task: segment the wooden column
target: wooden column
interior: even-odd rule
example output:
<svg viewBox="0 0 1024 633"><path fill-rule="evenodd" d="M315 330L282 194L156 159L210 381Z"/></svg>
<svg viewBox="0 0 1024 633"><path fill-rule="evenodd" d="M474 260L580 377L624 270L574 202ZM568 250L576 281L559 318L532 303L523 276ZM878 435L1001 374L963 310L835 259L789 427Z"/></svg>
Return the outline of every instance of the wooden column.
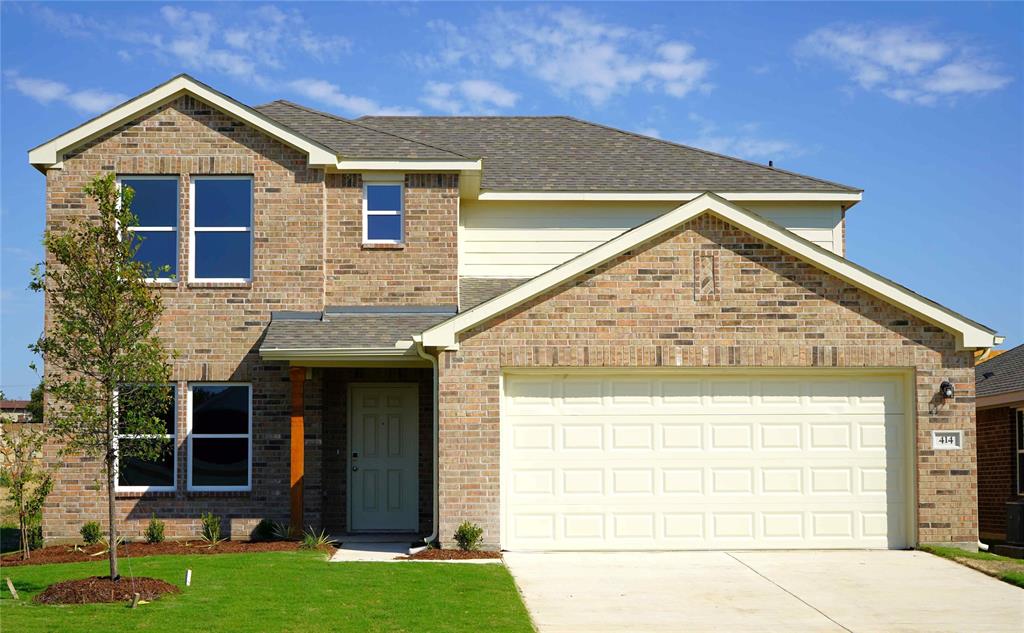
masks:
<svg viewBox="0 0 1024 633"><path fill-rule="evenodd" d="M302 534L304 518L303 511L304 445L304 385L306 374L306 368L292 366L290 370L291 396L290 451L290 529L295 536Z"/></svg>

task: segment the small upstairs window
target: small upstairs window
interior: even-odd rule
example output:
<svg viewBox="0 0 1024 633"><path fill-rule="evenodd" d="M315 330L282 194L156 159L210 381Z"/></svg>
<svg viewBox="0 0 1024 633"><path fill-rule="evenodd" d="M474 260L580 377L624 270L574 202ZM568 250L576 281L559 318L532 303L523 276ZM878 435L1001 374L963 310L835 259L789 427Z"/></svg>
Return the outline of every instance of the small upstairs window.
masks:
<svg viewBox="0 0 1024 633"><path fill-rule="evenodd" d="M253 189L252 177L246 176L198 176L192 178L191 215L192 224L190 258L190 279L195 281L218 282L249 282L252 278L252 251Z"/></svg>
<svg viewBox="0 0 1024 633"><path fill-rule="evenodd" d="M178 252L178 176L125 176L118 179L120 186L131 188L134 193L131 210L138 220L137 224L128 228L139 242L136 259L149 265L152 276L149 281L172 281L177 274Z"/></svg>
<svg viewBox="0 0 1024 633"><path fill-rule="evenodd" d="M400 244L404 242L403 200L403 185L399 183L373 183L364 185L363 226L363 242L371 244Z"/></svg>

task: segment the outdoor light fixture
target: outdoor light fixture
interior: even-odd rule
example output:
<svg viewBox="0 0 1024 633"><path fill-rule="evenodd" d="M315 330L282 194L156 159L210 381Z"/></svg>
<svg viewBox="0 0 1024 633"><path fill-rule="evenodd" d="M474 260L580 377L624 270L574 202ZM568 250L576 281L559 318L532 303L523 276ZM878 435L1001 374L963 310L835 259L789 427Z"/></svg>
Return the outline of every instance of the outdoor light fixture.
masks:
<svg viewBox="0 0 1024 633"><path fill-rule="evenodd" d="M952 384L948 380L944 380L940 385L940 393L944 399L951 399L954 395L954 388Z"/></svg>

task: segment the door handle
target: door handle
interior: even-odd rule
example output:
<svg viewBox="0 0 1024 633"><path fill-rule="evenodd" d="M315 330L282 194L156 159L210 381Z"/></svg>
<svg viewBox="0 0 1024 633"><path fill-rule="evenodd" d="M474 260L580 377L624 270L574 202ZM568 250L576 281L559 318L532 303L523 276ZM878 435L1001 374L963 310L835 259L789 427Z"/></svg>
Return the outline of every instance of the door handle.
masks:
<svg viewBox="0 0 1024 633"><path fill-rule="evenodd" d="M359 470L359 467L357 466L352 466L352 471L354 472Z"/></svg>

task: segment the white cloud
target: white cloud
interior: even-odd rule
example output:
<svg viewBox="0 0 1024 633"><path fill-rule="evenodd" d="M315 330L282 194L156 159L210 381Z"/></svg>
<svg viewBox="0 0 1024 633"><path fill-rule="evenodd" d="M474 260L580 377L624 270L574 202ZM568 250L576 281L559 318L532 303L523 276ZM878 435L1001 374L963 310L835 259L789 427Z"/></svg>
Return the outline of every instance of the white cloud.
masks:
<svg viewBox="0 0 1024 633"><path fill-rule="evenodd" d="M369 115L413 115L418 114L418 110L395 107L383 107L371 99L344 93L339 86L324 80L311 78L304 78L291 81L287 85L294 92L317 102L343 111L350 116Z"/></svg>
<svg viewBox="0 0 1024 633"><path fill-rule="evenodd" d="M714 121L691 112L688 119L696 126L696 133L692 138L682 141L684 144L721 154L753 160L779 159L803 155L808 151L795 142L782 139L761 136L760 125L756 123L748 123L736 126L732 131L724 131Z"/></svg>
<svg viewBox="0 0 1024 633"><path fill-rule="evenodd" d="M495 112L494 108L511 108L519 101L519 95L494 82L483 80L466 80L455 83L437 82L427 82L421 101L433 109L451 114L489 114Z"/></svg>
<svg viewBox="0 0 1024 633"><path fill-rule="evenodd" d="M976 50L951 38L934 35L923 29L903 26L875 27L863 25L843 25L819 28L802 39L797 46L797 55L806 58L825 59L847 71L854 82L864 90L876 90L897 101L927 105L969 94L981 94L1004 88L1012 79L999 71L995 63L978 55Z"/></svg>
<svg viewBox="0 0 1024 633"><path fill-rule="evenodd" d="M680 98L697 91L709 91L712 87L708 80L711 63L697 56L694 48L688 43L664 38L654 33L602 22L575 8L551 9L542 7L513 11L497 9L487 14L468 36L450 23L439 20L427 24L444 39L438 54L425 57L424 66L471 64L477 69L485 64L500 70L516 70L545 81L556 93L566 96L580 95L595 105L602 105L614 95L623 94L635 88L658 91ZM482 52L477 42L487 42Z"/></svg>
<svg viewBox="0 0 1024 633"><path fill-rule="evenodd" d="M19 93L45 105L55 102L63 103L83 113L92 114L107 110L126 99L124 95L93 88L81 90L73 90L64 83L43 78L23 77L15 73L8 73L9 84Z"/></svg>

